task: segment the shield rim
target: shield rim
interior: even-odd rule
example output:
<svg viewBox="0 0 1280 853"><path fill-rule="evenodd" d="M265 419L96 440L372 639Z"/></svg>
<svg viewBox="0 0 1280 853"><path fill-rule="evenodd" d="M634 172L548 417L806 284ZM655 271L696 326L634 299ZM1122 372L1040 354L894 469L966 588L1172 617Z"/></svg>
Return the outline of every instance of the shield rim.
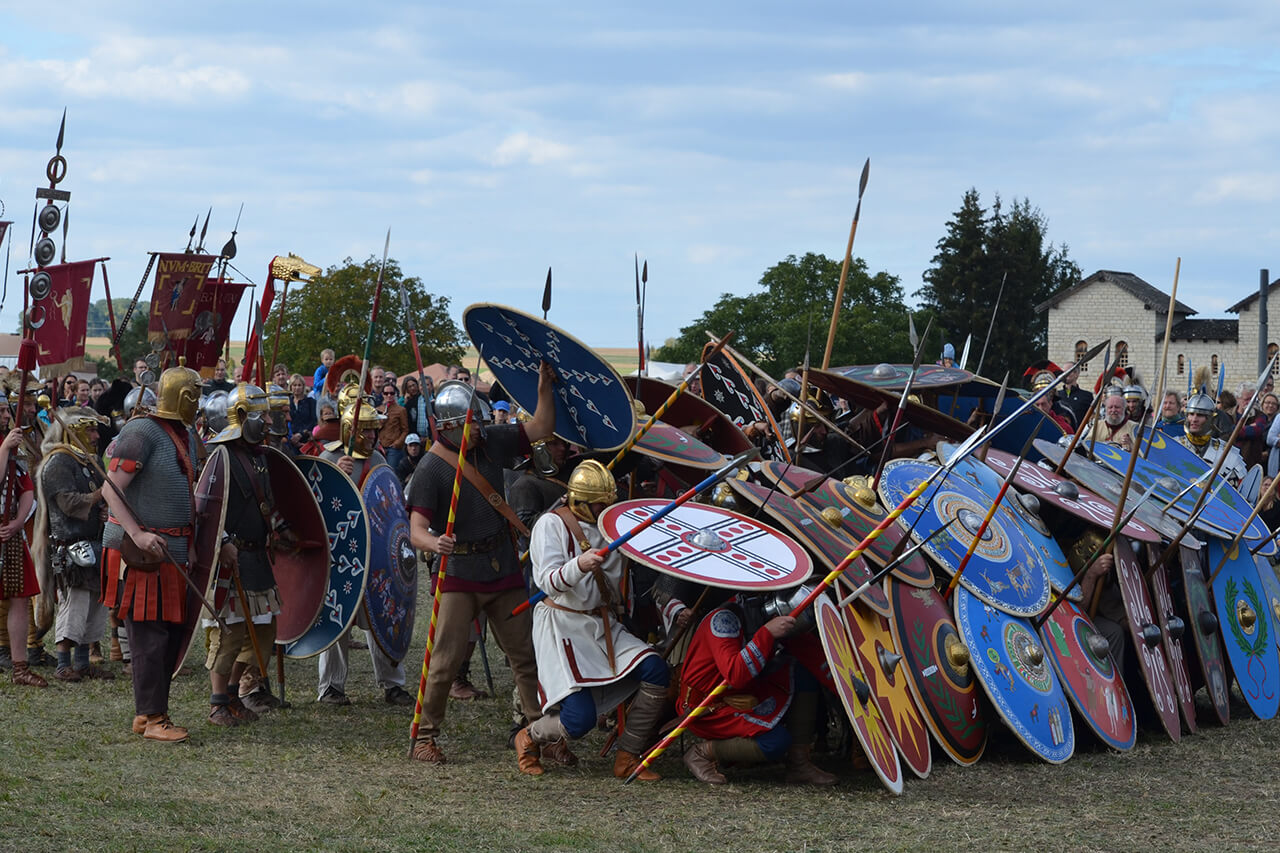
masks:
<svg viewBox="0 0 1280 853"><path fill-rule="evenodd" d="M277 644L286 645L298 639L317 619L324 604L324 594L327 589L327 579L328 565L331 559L328 542L327 531L322 512L300 470L290 458L279 450L268 446L264 449L268 451L269 465L274 463L285 476L296 476L302 492L310 499L310 504L299 507L290 507L287 513L306 512L308 507L313 508L320 527L326 534L323 545L326 556L325 560L326 582L317 602L315 610L307 621L304 630L296 636L285 638L279 629L283 622L284 611L291 606L288 598L283 598L281 605L282 610L281 617L277 617ZM282 515L286 514L285 508L278 507Z"/></svg>
<svg viewBox="0 0 1280 853"><path fill-rule="evenodd" d="M922 388L940 388L963 384L972 381L977 375L962 368L930 364L922 364L913 381L913 387ZM874 369L880 365L852 365L833 368L830 372L869 386L889 390L900 390L905 387L907 377L912 373L913 365L889 363L902 376L901 380L895 379L893 385L874 385L855 378L847 372L867 367ZM935 375L948 370L955 371L963 376L943 381L935 381Z"/></svg>

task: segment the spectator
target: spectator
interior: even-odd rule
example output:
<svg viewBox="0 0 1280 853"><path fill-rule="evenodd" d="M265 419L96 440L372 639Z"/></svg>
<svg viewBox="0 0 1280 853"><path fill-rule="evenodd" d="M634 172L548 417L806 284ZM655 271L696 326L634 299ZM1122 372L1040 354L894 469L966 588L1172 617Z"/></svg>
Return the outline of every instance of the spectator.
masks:
<svg viewBox="0 0 1280 853"><path fill-rule="evenodd" d="M405 443L409 430L406 410L396 402L396 389L393 383L385 383L382 388L382 402L377 409L384 415L386 419L379 433L379 443L385 451L387 462L393 469L398 471L400 462L405 456Z"/></svg>
<svg viewBox="0 0 1280 853"><path fill-rule="evenodd" d="M283 389L288 389L288 383L290 375L287 366L283 363L279 363L274 366L271 382Z"/></svg>
<svg viewBox="0 0 1280 853"><path fill-rule="evenodd" d="M289 377L287 386L290 396L290 442L297 450L310 439L312 431L317 424L316 409L316 400L308 396L305 381L301 374L294 374Z"/></svg>
<svg viewBox="0 0 1280 853"><path fill-rule="evenodd" d="M498 401L492 404L494 424L504 424L509 423L511 418L510 405L507 401Z"/></svg>
<svg viewBox="0 0 1280 853"><path fill-rule="evenodd" d="M430 435L429 410L429 399L420 393L420 387L417 378L406 376L403 380L403 391L404 395L402 404L406 411L408 427L409 431L420 435ZM428 384L431 379L427 378Z"/></svg>
<svg viewBox="0 0 1280 853"><path fill-rule="evenodd" d="M335 354L333 350L329 348L324 348L320 354L321 364L316 368L313 378L313 384L311 392L312 399L317 399L323 392L324 381L329 369L335 361Z"/></svg>
<svg viewBox="0 0 1280 853"><path fill-rule="evenodd" d="M405 453L396 469L397 475L403 484L407 485L423 455L423 443L421 437L416 433L410 433L405 440Z"/></svg>
<svg viewBox="0 0 1280 853"><path fill-rule="evenodd" d="M229 380L226 360L223 358L219 358L215 366L213 378L204 384L204 394L211 394L217 391L222 391L229 392L236 387L235 383Z"/></svg>

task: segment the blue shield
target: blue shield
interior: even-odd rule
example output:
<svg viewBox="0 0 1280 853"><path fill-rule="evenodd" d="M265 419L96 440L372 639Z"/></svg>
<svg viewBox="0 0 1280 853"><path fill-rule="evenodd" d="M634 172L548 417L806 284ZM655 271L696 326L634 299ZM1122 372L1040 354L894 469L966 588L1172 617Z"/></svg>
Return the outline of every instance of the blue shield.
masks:
<svg viewBox="0 0 1280 853"><path fill-rule="evenodd" d="M1212 590L1223 641L1234 675L1249 708L1260 720L1272 719L1280 708L1280 658L1277 654L1275 619L1255 561L1242 545L1233 550L1222 563L1226 543L1212 538L1208 543L1206 566L1211 574L1221 561L1223 566L1212 581Z"/></svg>
<svg viewBox="0 0 1280 853"><path fill-rule="evenodd" d="M416 551L409 542L409 522L403 495L403 487L393 470L387 465L379 465L366 476L361 492L369 523L370 555L364 601L371 636L385 654L394 661L404 660L412 637L419 577Z"/></svg>

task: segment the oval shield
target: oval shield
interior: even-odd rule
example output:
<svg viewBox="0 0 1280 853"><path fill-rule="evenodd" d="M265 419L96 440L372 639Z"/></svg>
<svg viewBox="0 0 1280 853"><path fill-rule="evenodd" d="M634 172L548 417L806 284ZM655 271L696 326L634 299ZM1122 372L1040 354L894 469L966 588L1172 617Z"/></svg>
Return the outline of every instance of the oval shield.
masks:
<svg viewBox="0 0 1280 853"><path fill-rule="evenodd" d="M419 580L416 551L409 542L409 522L403 495L403 487L393 470L388 465L379 465L366 475L361 491L361 496L367 512L370 538L370 557L363 603L372 638L387 657L394 661L404 660L412 638Z"/></svg>
<svg viewBox="0 0 1280 853"><path fill-rule="evenodd" d="M1222 725L1226 725L1230 718L1230 684L1219 638L1220 626L1208 592L1202 562L1202 551L1184 545L1179 547L1183 586L1187 605L1188 623L1191 630L1202 676L1215 714Z"/></svg>
<svg viewBox="0 0 1280 853"><path fill-rule="evenodd" d="M987 742L987 721L981 705L968 650L960 639L951 615L938 591L932 588L920 588L888 578L886 585L893 612L890 625L896 647L903 656L902 666L917 704L924 713L924 721L945 752L961 765L973 764L981 757Z"/></svg>
<svg viewBox="0 0 1280 853"><path fill-rule="evenodd" d="M876 774L891 793L901 794L904 783L901 766L887 725L861 677L851 639L837 607L824 595L815 600L814 611L818 634L839 696L855 734ZM858 684L866 694L865 699L859 699Z"/></svg>
<svg viewBox="0 0 1280 853"><path fill-rule="evenodd" d="M800 584L812 574L813 566L808 552L785 534L733 511L709 505L685 502L620 546L620 550L628 557L663 573L715 587L747 591L784 589ZM631 531L667 505L665 501L640 499L613 504L602 512L598 521L599 529L607 540L612 541Z"/></svg>
<svg viewBox="0 0 1280 853"><path fill-rule="evenodd" d="M669 406L661 417L662 421L694 437L703 444L724 455L735 456L754 446L739 427L719 407L687 390ZM627 376L623 381L636 399L641 401L650 415L656 412L666 401L678 386L656 379Z"/></svg>
<svg viewBox="0 0 1280 853"><path fill-rule="evenodd" d="M296 659L320 654L339 639L355 619L367 584L370 546L368 518L359 492L349 478L334 464L317 457L299 456L296 461L324 517L331 558L323 606L315 621L300 638L285 647L285 654Z"/></svg>
<svg viewBox="0 0 1280 853"><path fill-rule="evenodd" d="M1124 751L1131 749L1136 742L1137 724L1131 699L1119 670L1105 646L1105 640L1085 614L1074 602L1067 600L1055 608L1039 629L1050 658L1072 703L1086 723L1100 739L1113 748ZM1099 648L1099 639L1105 647Z"/></svg>
<svg viewBox="0 0 1280 853"><path fill-rule="evenodd" d="M841 608L862 673L876 703L907 766L920 778L927 778L931 769L931 746L928 731L907 685L909 679L893 641L887 620L854 602Z"/></svg>
<svg viewBox="0 0 1280 853"><path fill-rule="evenodd" d="M763 458L785 462L790 461L790 455L783 440L782 431L767 404L754 384L731 354L722 349L705 361L701 369L702 393L704 398L722 412L741 430L752 424L766 424L764 434L757 439Z"/></svg>
<svg viewBox="0 0 1280 853"><path fill-rule="evenodd" d="M1257 567L1246 548L1237 546L1230 554L1212 581L1212 590L1228 660L1247 705L1259 719L1268 720L1274 718L1280 705L1280 667L1270 606L1264 595ZM1211 538L1208 544L1206 565L1212 570L1223 558L1225 543Z"/></svg>
<svg viewBox="0 0 1280 853"><path fill-rule="evenodd" d="M187 588L184 606L184 621L181 645L174 671L175 675L183 664L196 628L202 617L209 617L194 590L208 590L212 595L214 608L221 613L231 586L231 574L218 566L222 535L225 522L230 478L227 449L218 445L209 455L195 486L193 501L195 513L195 536L188 563L187 570L193 585Z"/></svg>
<svg viewBox="0 0 1280 853"><path fill-rule="evenodd" d="M1191 482L1181 478L1161 465L1156 464L1139 456L1134 467L1133 476L1134 487L1141 486L1143 490L1154 489L1154 499L1167 507L1169 513L1184 523L1190 518L1202 488L1193 488L1174 502L1174 498ZM1245 519L1211 494L1202 507L1197 518L1196 527L1215 536L1229 538L1242 528ZM1131 455L1122 449L1109 444L1097 443L1093 449L1094 456L1104 465L1122 477L1126 474Z"/></svg>
<svg viewBox="0 0 1280 853"><path fill-rule="evenodd" d="M886 389L862 383L850 377L838 373L811 369L809 376L810 383L836 397L844 398L852 404L872 412L883 406L888 406L892 413L900 404L900 395ZM974 428L937 410L909 398L903 407L903 421L924 431L955 439L963 439L972 434Z"/></svg>
<svg viewBox="0 0 1280 853"><path fill-rule="evenodd" d="M1191 687L1188 667L1182 641L1187 626L1176 611L1169 584L1167 566L1162 566L1149 573L1149 589L1154 610L1161 633L1167 662L1184 723L1190 733L1198 733L1195 707L1194 692ZM1156 566L1162 549L1149 545L1147 549L1148 566Z"/></svg>
<svg viewBox="0 0 1280 853"><path fill-rule="evenodd" d="M469 306L463 313L463 324L473 344L483 353L485 362L514 401L530 412L536 409L540 363L545 360L556 369L556 434L568 441L598 451L619 450L631 437L636 422L630 394L612 366L571 335L541 319L509 307L481 303Z"/></svg>
<svg viewBox="0 0 1280 853"><path fill-rule="evenodd" d="M725 457L698 439L675 427L660 421L653 424L632 449L634 452L669 463L702 470L714 470L725 464Z"/></svg>
<svg viewBox="0 0 1280 853"><path fill-rule="evenodd" d="M861 365L836 368L832 371L866 384L885 389L900 390L905 387L906 383L912 372L912 364L880 364L878 365ZM914 388L929 388L956 385L974 380L974 374L961 368L929 364L920 364L913 384Z"/></svg>
<svg viewBox="0 0 1280 853"><path fill-rule="evenodd" d="M970 661L978 678L997 711L1017 737L1035 754L1049 763L1060 764L1068 760L1074 752L1074 729L1067 700L1037 635L1029 623L984 603L965 588L956 588L953 602L956 624L963 642L971 652Z"/></svg>
<svg viewBox="0 0 1280 853"><path fill-rule="evenodd" d="M984 601L1018 616L1033 616L1043 611L1049 602L1050 584L1044 565L1022 532L997 514L986 528L958 582ZM980 490L960 477L936 479L924 494L902 513L898 523L907 525L916 541L929 541L923 546L948 574L954 574L975 538L990 505L990 499ZM886 505L896 506L938 467L915 459L894 459L885 466L879 486L880 494Z"/></svg>
<svg viewBox="0 0 1280 853"><path fill-rule="evenodd" d="M1178 742L1181 738L1181 729L1179 705L1162 644L1162 638L1147 590L1142 568L1135 553L1127 540L1120 536L1114 543L1115 570L1127 617L1130 638L1154 707L1163 727L1172 740Z"/></svg>
<svg viewBox="0 0 1280 853"><path fill-rule="evenodd" d="M754 507L760 507L789 533L817 554L828 570L833 570L858 544L830 525L818 514L807 511L802 505L778 491L768 489L754 483L731 479L729 483L735 492ZM844 574L856 587L872 577L872 571L860 556L852 562ZM888 613L888 602L880 585L872 584L863 595L863 600L878 612Z"/></svg>
<svg viewBox="0 0 1280 853"><path fill-rule="evenodd" d="M281 596L281 611L277 619L277 642L285 645L299 638L316 620L324 601L328 579L330 558L327 531L318 503L300 470L286 455L272 448L266 448L269 475L276 506L298 543L297 551L276 550L271 567Z"/></svg>

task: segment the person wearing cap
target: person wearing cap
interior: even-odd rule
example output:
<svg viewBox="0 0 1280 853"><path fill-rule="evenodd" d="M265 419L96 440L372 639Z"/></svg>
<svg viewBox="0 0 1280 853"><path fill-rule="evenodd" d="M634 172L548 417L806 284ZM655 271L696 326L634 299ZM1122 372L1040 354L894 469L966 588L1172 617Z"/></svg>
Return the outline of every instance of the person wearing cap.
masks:
<svg viewBox="0 0 1280 853"><path fill-rule="evenodd" d="M1220 472L1233 486L1238 485L1248 471L1238 448L1227 446L1226 441L1214 435L1213 419L1217 411L1214 400L1202 389L1188 397L1186 404L1185 434L1177 438L1178 442L1194 452L1210 465L1214 464L1224 451L1227 455ZM1235 402L1233 394L1230 402L1233 408ZM1231 394L1225 390L1221 396Z"/></svg>
<svg viewBox="0 0 1280 853"><path fill-rule="evenodd" d="M401 482L407 485L412 475L423 455L423 443L421 437L416 433L409 433L405 439L405 452L396 469L397 475Z"/></svg>
<svg viewBox="0 0 1280 853"><path fill-rule="evenodd" d="M1145 429L1151 426L1152 418L1147 406L1148 392L1142 385L1135 382L1125 386L1122 391L1125 400L1126 418L1136 426Z"/></svg>
<svg viewBox="0 0 1280 853"><path fill-rule="evenodd" d="M942 351L942 355L937 364L944 367L955 367L955 350L953 344L949 343L945 343Z"/></svg>
<svg viewBox="0 0 1280 853"><path fill-rule="evenodd" d="M495 425L505 424L510 422L511 418L510 404L506 401L499 401L493 402L492 406Z"/></svg>

